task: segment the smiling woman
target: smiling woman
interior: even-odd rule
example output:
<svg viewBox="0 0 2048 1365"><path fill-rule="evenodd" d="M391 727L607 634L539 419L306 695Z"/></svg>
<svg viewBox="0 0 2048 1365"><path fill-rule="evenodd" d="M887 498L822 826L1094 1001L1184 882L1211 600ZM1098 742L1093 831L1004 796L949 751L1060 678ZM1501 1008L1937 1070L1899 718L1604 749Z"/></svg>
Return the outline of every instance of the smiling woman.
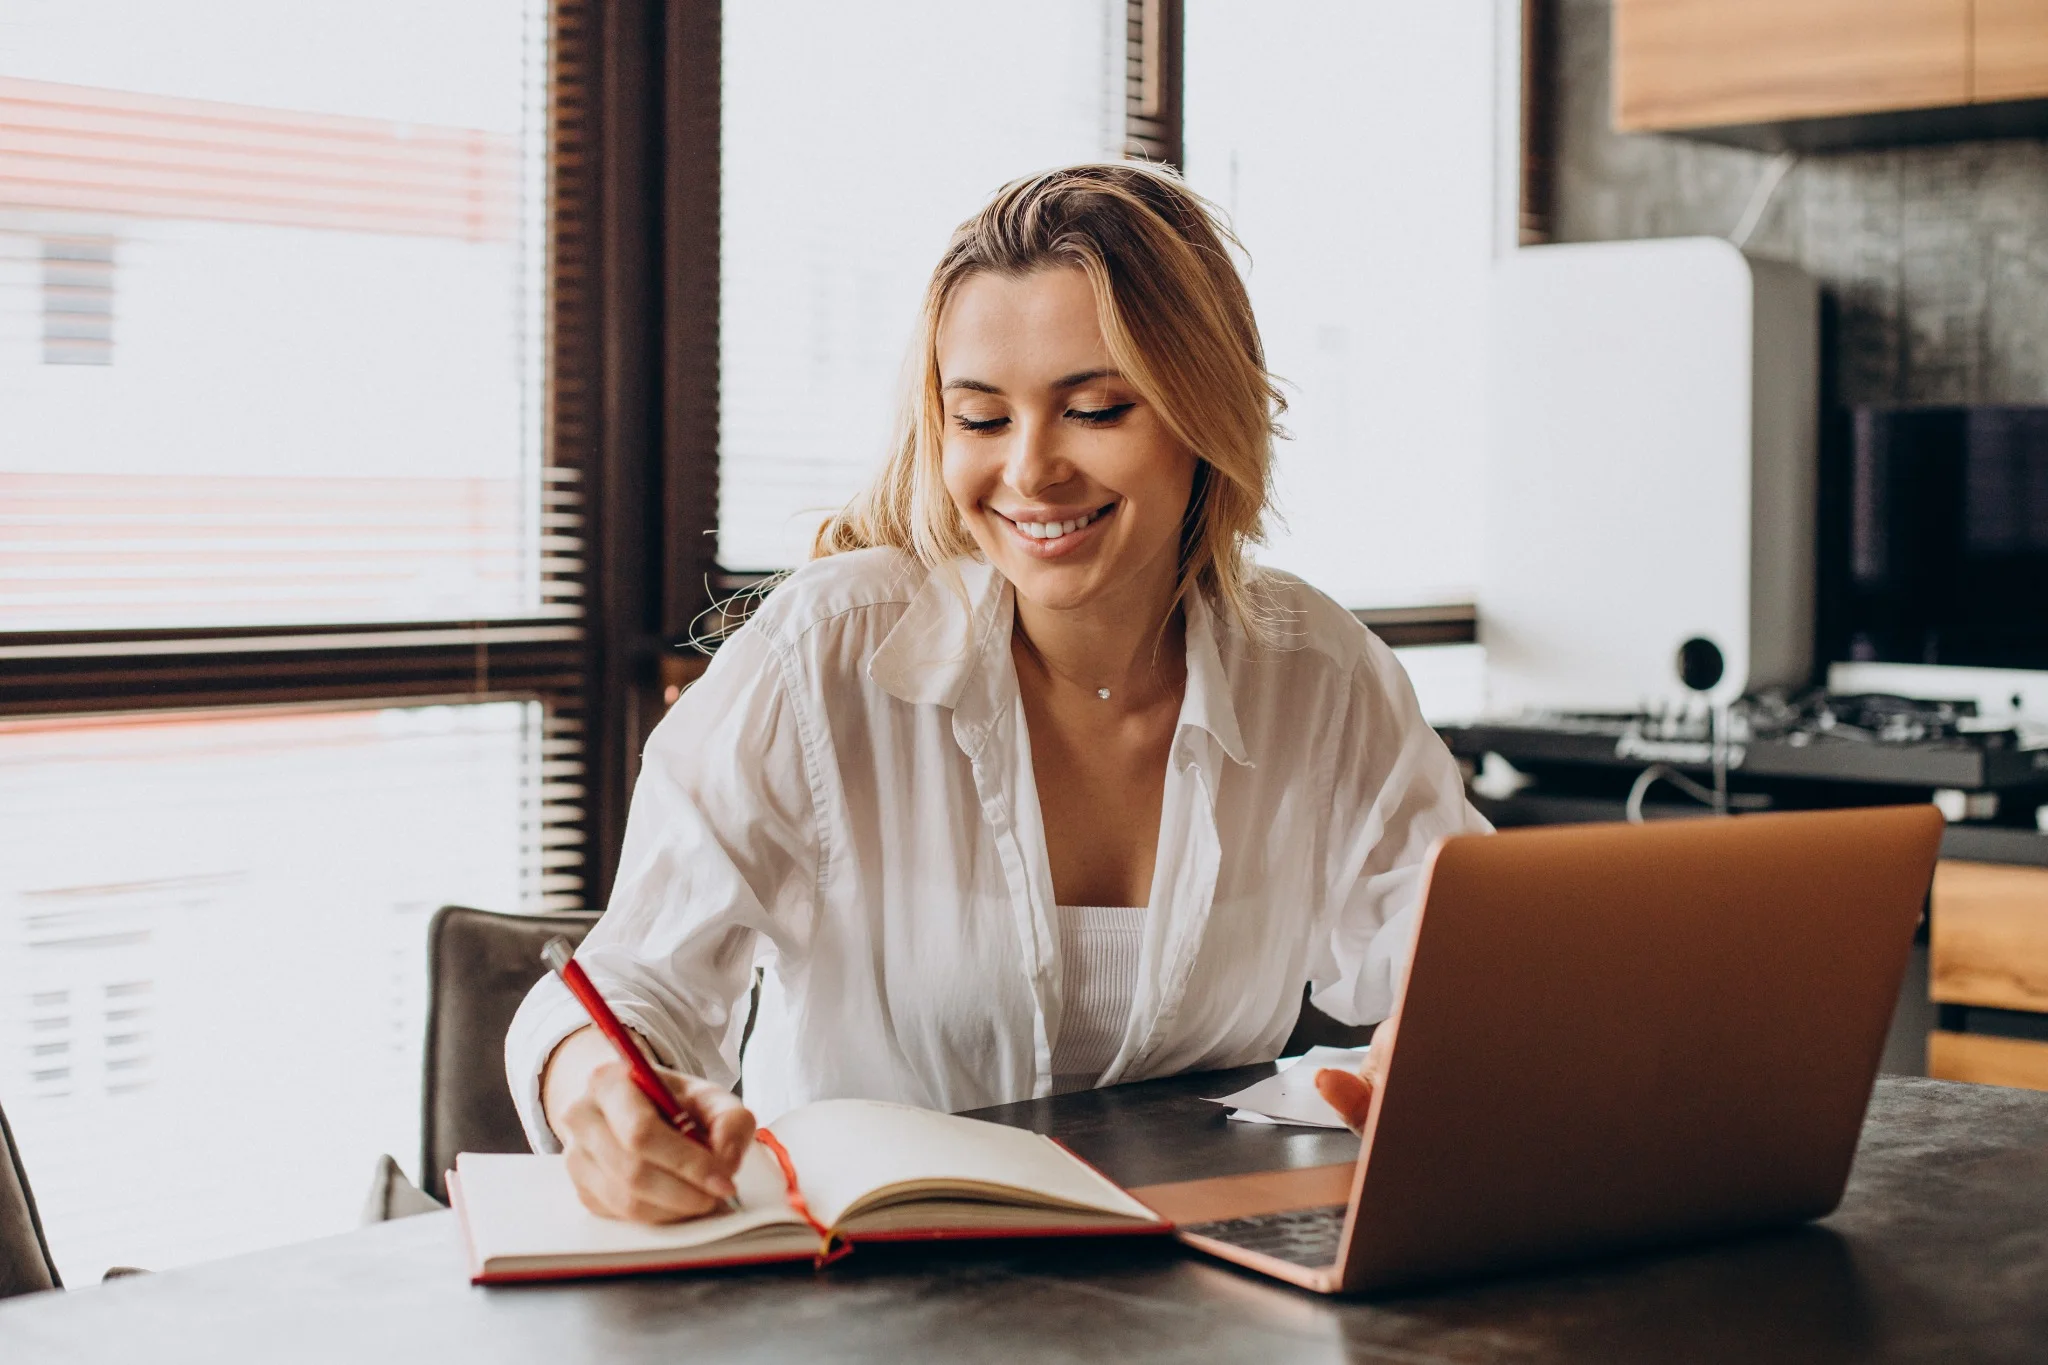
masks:
<svg viewBox="0 0 2048 1365"><path fill-rule="evenodd" d="M1245 545L1259 538L1270 493L1273 420L1286 405L1266 366L1250 304L1210 208L1169 171L1129 162L1072 167L1018 180L958 230L926 289L911 385L894 454L877 482L819 533L818 553L880 545L909 549L931 566L976 549L993 556L1005 537L986 535L982 499L962 497L957 480L984 461L965 457L962 436L1004 437L1004 460L1059 460L1054 425L1119 432L1096 451L1183 482L1155 507L1175 530L1174 602L1193 586L1209 589L1255 630L1268 619L1246 588ZM1043 542L1052 525L1116 510L1117 499L1063 505L1029 506L1034 494L1012 487L1015 511L1039 517L1024 537ZM1179 458L1157 459L1169 445Z"/></svg>
<svg viewBox="0 0 2048 1365"><path fill-rule="evenodd" d="M1306 983L1323 1012L1350 1024L1385 1018L1406 963L1424 857L1438 836L1484 828L1392 653L1327 596L1247 560L1266 508L1277 401L1246 296L1208 207L1168 171L1130 164L1071 166L1014 182L956 232L929 285L901 434L878 480L820 533L817 559L778 585L649 739L611 906L577 954L589 975L668 1072L681 1104L729 1135L816 1098L863 1097L957 1110L1097 1085L1272 1059L1295 1023ZM536 1147L562 1147L581 1198L600 1214L658 1221L706 1213L729 1190L734 1158L687 1142L666 1126L565 992L545 980L528 996L506 1042L509 1079ZM766 970L745 1063L746 1110L731 1094L755 965Z"/></svg>

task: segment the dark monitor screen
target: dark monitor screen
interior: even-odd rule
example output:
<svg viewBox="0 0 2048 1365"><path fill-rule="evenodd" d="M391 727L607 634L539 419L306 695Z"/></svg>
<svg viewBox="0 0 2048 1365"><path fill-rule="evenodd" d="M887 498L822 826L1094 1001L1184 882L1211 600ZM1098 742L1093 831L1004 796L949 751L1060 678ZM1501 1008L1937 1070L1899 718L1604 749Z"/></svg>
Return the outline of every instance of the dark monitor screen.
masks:
<svg viewBox="0 0 2048 1365"><path fill-rule="evenodd" d="M1837 596L1834 653L1855 660L2026 668L2048 667L2048 407L1977 406L1934 408L1860 408L1853 411L1839 500L1830 497L1844 522L1822 544L1833 544L1838 563L1821 565Z"/></svg>

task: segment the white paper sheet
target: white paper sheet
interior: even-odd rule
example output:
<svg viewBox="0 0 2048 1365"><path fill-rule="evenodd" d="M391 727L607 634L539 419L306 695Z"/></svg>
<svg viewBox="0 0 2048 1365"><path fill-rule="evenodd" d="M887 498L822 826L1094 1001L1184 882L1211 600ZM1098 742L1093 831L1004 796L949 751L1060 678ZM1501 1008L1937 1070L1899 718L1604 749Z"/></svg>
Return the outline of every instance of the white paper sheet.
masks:
<svg viewBox="0 0 2048 1365"><path fill-rule="evenodd" d="M1233 1107L1230 1119L1259 1123L1272 1123L1327 1128L1342 1128L1348 1126L1315 1088L1314 1079L1318 1071L1327 1067L1355 1071L1364 1064L1370 1049L1344 1049L1317 1046L1288 1066L1284 1058L1281 1072L1230 1095L1212 1098L1211 1102Z"/></svg>

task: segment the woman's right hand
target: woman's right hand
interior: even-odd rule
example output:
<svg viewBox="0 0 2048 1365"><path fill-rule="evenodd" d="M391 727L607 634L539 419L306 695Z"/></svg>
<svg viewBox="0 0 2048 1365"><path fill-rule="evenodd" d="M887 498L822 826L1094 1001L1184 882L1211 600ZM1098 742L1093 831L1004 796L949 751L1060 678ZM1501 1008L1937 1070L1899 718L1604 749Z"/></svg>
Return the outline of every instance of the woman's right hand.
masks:
<svg viewBox="0 0 2048 1365"><path fill-rule="evenodd" d="M1383 1026L1373 1037L1373 1043L1355 1071L1333 1068L1321 1068L1313 1080L1323 1099L1340 1115L1351 1130L1361 1134L1371 1112L1372 1103L1392 1037L1391 1030Z"/></svg>
<svg viewBox="0 0 2048 1365"><path fill-rule="evenodd" d="M585 1030L565 1041L550 1060L543 1082L544 1108L563 1149L569 1173L584 1206L603 1217L650 1223L676 1222L719 1210L735 1192L732 1179L753 1138L756 1120L735 1095L710 1082L656 1066L655 1070L707 1136L708 1146L682 1135L666 1121L634 1081L631 1071L595 1030ZM572 1088L577 1071L587 1078L579 1093Z"/></svg>
<svg viewBox="0 0 2048 1365"><path fill-rule="evenodd" d="M1361 1133L1370 1111L1375 1082L1374 1077L1362 1070L1356 1073L1334 1068L1322 1068L1315 1076L1315 1086L1326 1102L1339 1113L1348 1127L1356 1133Z"/></svg>

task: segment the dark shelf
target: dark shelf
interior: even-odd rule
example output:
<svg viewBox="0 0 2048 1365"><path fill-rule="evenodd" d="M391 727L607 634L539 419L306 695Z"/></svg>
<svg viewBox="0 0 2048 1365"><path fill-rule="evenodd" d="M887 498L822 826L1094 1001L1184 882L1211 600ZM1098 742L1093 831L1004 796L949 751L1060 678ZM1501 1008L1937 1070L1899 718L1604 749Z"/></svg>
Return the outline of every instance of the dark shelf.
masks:
<svg viewBox="0 0 2048 1365"><path fill-rule="evenodd" d="M2018 137L2037 137L2048 133L2048 99L2029 99L1738 125L1659 130L1666 135L1766 151L1822 152L1852 149Z"/></svg>
<svg viewBox="0 0 2048 1365"><path fill-rule="evenodd" d="M1783 739L1756 739L1731 747L1730 772L1748 779L1779 779L1888 786L1912 789L1954 788L1969 791L2009 791L2048 786L2048 750L2019 750L2007 744L1983 745L1959 741L1900 744L1858 742L1820 737L1799 744ZM1517 765L1553 763L1636 771L1653 762L1664 762L1690 772L1706 772L1702 743L1667 745L1624 743L1618 726L1560 728L1491 723L1439 727L1453 754L1474 760L1491 751Z"/></svg>
<svg viewBox="0 0 2048 1365"><path fill-rule="evenodd" d="M1959 860L2048 867L2048 834L2023 828L1958 824L1949 827L1943 838L1940 856Z"/></svg>

